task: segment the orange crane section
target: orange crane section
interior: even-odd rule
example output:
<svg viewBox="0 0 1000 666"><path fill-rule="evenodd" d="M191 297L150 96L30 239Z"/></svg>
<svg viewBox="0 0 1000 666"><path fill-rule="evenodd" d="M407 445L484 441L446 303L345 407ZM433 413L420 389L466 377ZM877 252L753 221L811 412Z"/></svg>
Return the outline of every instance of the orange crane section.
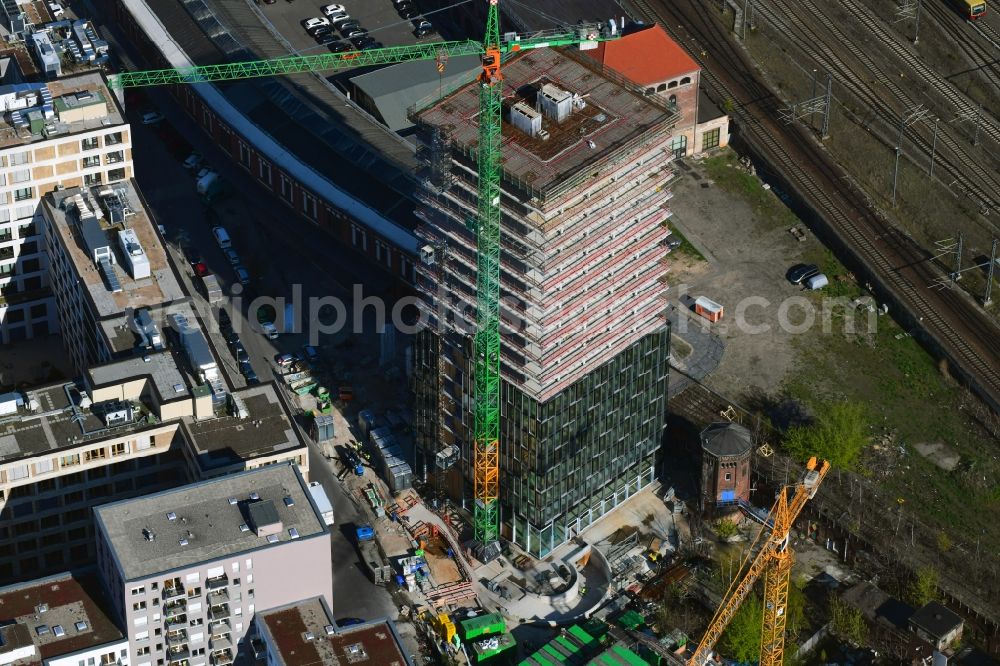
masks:
<svg viewBox="0 0 1000 666"><path fill-rule="evenodd" d="M796 484L782 487L754 546L763 539L763 543L753 560L749 559L753 551L753 545L740 569L741 574L735 577L694 653L688 661L688 666L703 666L707 663L716 644L727 626L760 577L764 575L764 605L760 662L760 666L782 666L789 578L794 556L788 542L791 527L807 501L813 498L830 468L828 460L819 464L814 456L808 462L802 479Z"/></svg>

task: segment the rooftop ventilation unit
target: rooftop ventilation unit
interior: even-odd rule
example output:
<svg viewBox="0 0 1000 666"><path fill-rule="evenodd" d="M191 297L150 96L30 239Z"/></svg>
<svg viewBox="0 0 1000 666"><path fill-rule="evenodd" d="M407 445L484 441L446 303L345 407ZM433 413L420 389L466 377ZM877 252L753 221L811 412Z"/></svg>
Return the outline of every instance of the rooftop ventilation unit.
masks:
<svg viewBox="0 0 1000 666"><path fill-rule="evenodd" d="M510 112L510 120L512 125L532 137L537 136L542 129L542 114L523 101L520 101L513 105Z"/></svg>
<svg viewBox="0 0 1000 666"><path fill-rule="evenodd" d="M234 497L229 497L228 500L229 505L233 505L234 506L238 504L238 500Z"/></svg>
<svg viewBox="0 0 1000 666"><path fill-rule="evenodd" d="M334 634L335 632L335 627L332 625L325 625L324 630L326 634L326 635L330 636Z"/></svg>
<svg viewBox="0 0 1000 666"><path fill-rule="evenodd" d="M151 347L157 350L163 350L164 346L161 335L148 309L136 310L133 319L136 331L140 337L140 346L147 348Z"/></svg>
<svg viewBox="0 0 1000 666"><path fill-rule="evenodd" d="M179 545L181 546L185 546L189 545L189 540L186 538L183 538L179 539Z"/></svg>
<svg viewBox="0 0 1000 666"><path fill-rule="evenodd" d="M537 95L537 103L541 112L548 118L556 122L561 122L569 116L572 110L573 95L570 92L563 90L552 84L547 83L542 86Z"/></svg>
<svg viewBox="0 0 1000 666"><path fill-rule="evenodd" d="M258 501L260 498L259 493L255 492L257 491L252 491L249 495L250 500L254 501Z"/></svg>
<svg viewBox="0 0 1000 666"><path fill-rule="evenodd" d="M119 244L125 257L125 261L133 278L137 280L150 277L151 273L150 264L147 256L143 249L141 244L135 231L131 229L127 229L118 232Z"/></svg>
<svg viewBox="0 0 1000 666"><path fill-rule="evenodd" d="M98 413L102 416L106 426L111 427L120 426L133 421L135 416L135 411L131 402L118 400L112 400L95 404L91 407L93 412Z"/></svg>
<svg viewBox="0 0 1000 666"><path fill-rule="evenodd" d="M42 603L35 607L35 609L38 614L42 614L48 611L49 607L47 603Z"/></svg>
<svg viewBox="0 0 1000 666"><path fill-rule="evenodd" d="M74 625L77 632L83 632L89 629L89 624L85 621L77 621Z"/></svg>
<svg viewBox="0 0 1000 666"><path fill-rule="evenodd" d="M165 515L169 521L174 521L178 518L175 512L169 512Z"/></svg>

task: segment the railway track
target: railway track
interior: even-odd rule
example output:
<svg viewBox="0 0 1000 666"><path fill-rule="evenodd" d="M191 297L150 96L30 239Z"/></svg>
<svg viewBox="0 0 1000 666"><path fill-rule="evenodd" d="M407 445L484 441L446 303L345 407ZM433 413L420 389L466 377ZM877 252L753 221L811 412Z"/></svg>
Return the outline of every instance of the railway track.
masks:
<svg viewBox="0 0 1000 666"><path fill-rule="evenodd" d="M977 21L962 21L958 14L943 3L930 2L923 6L927 12L935 21L953 44L965 52L970 61L976 66L995 88L1000 89L1000 41L997 34L992 38L986 33L993 28L984 22L981 27ZM975 39L969 39L970 29L991 45L986 47Z"/></svg>
<svg viewBox="0 0 1000 666"><path fill-rule="evenodd" d="M797 126L783 125L773 117L781 102L762 82L715 16L690 0L652 5L657 0L631 0L648 19L662 23L703 67L702 80L711 97L719 101L732 100L741 138L758 153L761 159L825 220L834 236L855 256L861 272L869 274L884 299L897 302L931 343L965 373L969 382L994 409L1000 410L1000 331L970 299L955 291L941 292L928 290L927 285L943 276L922 248L868 209L864 193L853 186L810 135ZM678 34L678 26L683 24L686 35Z"/></svg>
<svg viewBox="0 0 1000 666"><path fill-rule="evenodd" d="M777 11L762 2L756 6L756 11L812 59L826 68L839 84L864 104L882 116L891 127L898 122L900 111L864 82L865 77L861 76L837 54L839 49L845 49L860 62L904 109L914 108L917 104L900 85L880 67L866 49L850 40L833 21L810 0L800 0L797 4L808 10L811 19L820 22L825 32L832 36L836 46L831 45L809 22L794 20L794 9L783 0L771 0ZM947 124L939 127L936 161L968 195L978 199L984 209L994 209L1000 205L1000 179L993 170L983 168L980 158L974 157L956 137L953 129ZM932 150L932 140L913 126L908 126L903 133L923 154L929 156ZM952 105L965 101L967 108L977 109L947 81L951 94L944 95ZM903 61L919 70L929 69L910 52L903 50ZM843 0L854 12L858 9L852 0ZM875 29L861 18L870 29Z"/></svg>
<svg viewBox="0 0 1000 666"><path fill-rule="evenodd" d="M971 22L973 28L976 32L989 41L1000 52L1000 31L999 31L989 24L981 21L977 21L975 22Z"/></svg>

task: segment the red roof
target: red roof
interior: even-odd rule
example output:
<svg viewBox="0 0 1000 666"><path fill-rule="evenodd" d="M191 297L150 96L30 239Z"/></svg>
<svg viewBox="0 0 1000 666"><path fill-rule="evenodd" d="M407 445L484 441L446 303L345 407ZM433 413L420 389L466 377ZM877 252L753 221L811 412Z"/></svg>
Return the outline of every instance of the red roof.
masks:
<svg viewBox="0 0 1000 666"><path fill-rule="evenodd" d="M699 70L697 63L657 24L628 34L618 39L600 43L597 48L582 52L623 75L641 87L670 80Z"/></svg>

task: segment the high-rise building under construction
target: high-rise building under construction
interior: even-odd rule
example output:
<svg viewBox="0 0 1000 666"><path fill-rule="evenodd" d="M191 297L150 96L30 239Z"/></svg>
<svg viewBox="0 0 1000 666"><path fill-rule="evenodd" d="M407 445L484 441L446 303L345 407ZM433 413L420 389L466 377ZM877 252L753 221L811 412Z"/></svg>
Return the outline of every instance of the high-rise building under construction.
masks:
<svg viewBox="0 0 1000 666"><path fill-rule="evenodd" d="M543 556L652 482L655 456L665 425L669 340L665 317L665 263L672 134L679 113L666 101L646 94L594 61L568 51L534 50L504 65L505 86L502 155L502 320L500 474L501 517L504 535L535 556ZM471 83L412 113L424 140L421 150L428 167L419 210L421 257L417 278L428 326L417 338L414 368L417 409L417 464L426 474L441 477L454 499L471 498L474 371L471 336L475 322L477 83Z"/></svg>

